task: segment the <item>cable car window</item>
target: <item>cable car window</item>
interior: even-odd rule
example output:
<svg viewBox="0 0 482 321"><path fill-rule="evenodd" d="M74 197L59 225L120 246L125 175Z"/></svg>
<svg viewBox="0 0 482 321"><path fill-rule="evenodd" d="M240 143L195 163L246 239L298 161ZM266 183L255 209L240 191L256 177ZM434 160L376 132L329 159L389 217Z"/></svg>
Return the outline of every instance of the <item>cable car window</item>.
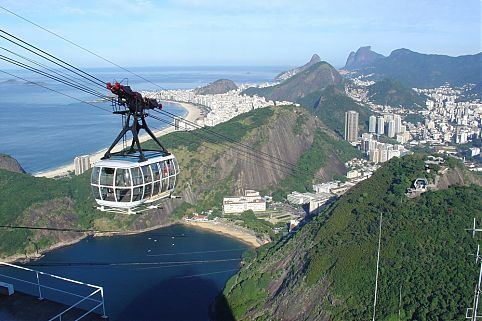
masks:
<svg viewBox="0 0 482 321"><path fill-rule="evenodd" d="M151 197L152 185L151 183L147 184L146 184L144 188L144 198L146 199Z"/></svg>
<svg viewBox="0 0 482 321"><path fill-rule="evenodd" d="M131 169L132 179L134 187L136 185L142 185L143 183L142 176L140 168L136 167L132 168Z"/></svg>
<svg viewBox="0 0 482 321"><path fill-rule="evenodd" d="M119 202L131 202L131 189L116 189L116 200Z"/></svg>
<svg viewBox="0 0 482 321"><path fill-rule="evenodd" d="M129 169L127 169L117 168L116 172L116 176L115 185L118 186L122 187L131 186L130 172Z"/></svg>
<svg viewBox="0 0 482 321"><path fill-rule="evenodd" d="M176 179L176 176L173 176L169 178L169 185L168 189L171 190L174 188Z"/></svg>
<svg viewBox="0 0 482 321"><path fill-rule="evenodd" d="M162 182L161 193L166 191L167 189L168 182L169 178L166 178L162 179Z"/></svg>
<svg viewBox="0 0 482 321"><path fill-rule="evenodd" d="M151 169L153 176L154 181L159 181L160 179L160 174L159 169L157 163L152 163L154 164L150 164Z"/></svg>
<svg viewBox="0 0 482 321"><path fill-rule="evenodd" d="M100 183L101 185L105 185L112 186L113 185L114 169L115 168L104 167L101 170L100 179Z"/></svg>
<svg viewBox="0 0 482 321"><path fill-rule="evenodd" d="M153 196L159 194L160 183L161 182L157 181L154 183L153 192Z"/></svg>
<svg viewBox="0 0 482 321"><path fill-rule="evenodd" d="M99 187L95 186L92 186L92 188L93 194L95 199L101 199L100 196Z"/></svg>
<svg viewBox="0 0 482 321"><path fill-rule="evenodd" d="M144 183L148 183L152 181L152 175L149 166L146 165L141 167L144 178Z"/></svg>
<svg viewBox="0 0 482 321"><path fill-rule="evenodd" d="M169 170L170 175L175 175L175 165L172 159L167 161L168 162Z"/></svg>
<svg viewBox="0 0 482 321"><path fill-rule="evenodd" d="M91 178L92 184L99 184L99 173L100 169L98 167L94 167L93 169Z"/></svg>
<svg viewBox="0 0 482 321"><path fill-rule="evenodd" d="M142 199L142 195L143 189L142 187L136 187L134 188L133 189L133 196L132 201L138 201Z"/></svg>
<svg viewBox="0 0 482 321"><path fill-rule="evenodd" d="M160 162L161 167L162 177L165 178L169 176L169 170L167 165L165 161L161 161L163 162Z"/></svg>
<svg viewBox="0 0 482 321"><path fill-rule="evenodd" d="M114 192L113 188L105 187L101 187L101 190L102 200L115 202Z"/></svg>

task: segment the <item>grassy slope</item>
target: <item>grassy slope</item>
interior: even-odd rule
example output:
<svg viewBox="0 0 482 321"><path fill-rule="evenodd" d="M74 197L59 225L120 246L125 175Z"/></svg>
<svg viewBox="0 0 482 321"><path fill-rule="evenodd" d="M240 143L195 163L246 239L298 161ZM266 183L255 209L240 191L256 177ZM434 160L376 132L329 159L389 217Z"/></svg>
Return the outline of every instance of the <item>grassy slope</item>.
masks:
<svg viewBox="0 0 482 321"><path fill-rule="evenodd" d="M377 313L379 320L396 320L399 290L402 285L402 320L460 320L470 302L476 275L476 266L469 255L476 247L476 241L465 231L474 217L482 220L482 188L474 186L468 187L456 186L443 191L429 192L417 199L409 200L402 194L414 178L423 175L423 163L419 157L411 156L400 159L394 159L377 171L373 177L357 186L345 195L315 220L307 225L286 243L271 244L263 248L251 259L246 259L246 266L227 283L224 293L236 318L248 315L247 319L268 320L275 310L302 295L329 283L328 296L308 298L304 305L310 305L310 312L327 313L334 320L359 320L371 318L379 213L384 213L380 273L379 301ZM282 284L270 292L265 289ZM270 294L279 290L279 296ZM285 275L279 271L289 271ZM317 316L306 320L316 320Z"/></svg>

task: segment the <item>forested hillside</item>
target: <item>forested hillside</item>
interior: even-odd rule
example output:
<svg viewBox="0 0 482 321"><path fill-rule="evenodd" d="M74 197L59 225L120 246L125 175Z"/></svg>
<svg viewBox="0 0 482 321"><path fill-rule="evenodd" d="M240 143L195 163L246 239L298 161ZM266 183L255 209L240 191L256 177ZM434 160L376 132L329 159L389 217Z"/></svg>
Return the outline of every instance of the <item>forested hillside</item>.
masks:
<svg viewBox="0 0 482 321"><path fill-rule="evenodd" d="M380 212L383 214L377 320L397 320L399 301L401 290L401 320L465 320L465 310L471 303L478 270L471 253L476 250L480 237L474 238L466 229L470 227L474 217L480 222L482 218L482 190L480 186L453 185L443 190L424 193L420 198L410 199L403 194L415 178L424 176L432 180L434 173L426 174L422 155L415 155L391 160L366 181L354 187L315 219L293 235L274 244L269 244L246 255L243 268L227 283L224 293L213 307L219 321L231 313L238 320L370 320L373 312L373 297ZM472 174L465 172L463 182L469 183Z"/></svg>

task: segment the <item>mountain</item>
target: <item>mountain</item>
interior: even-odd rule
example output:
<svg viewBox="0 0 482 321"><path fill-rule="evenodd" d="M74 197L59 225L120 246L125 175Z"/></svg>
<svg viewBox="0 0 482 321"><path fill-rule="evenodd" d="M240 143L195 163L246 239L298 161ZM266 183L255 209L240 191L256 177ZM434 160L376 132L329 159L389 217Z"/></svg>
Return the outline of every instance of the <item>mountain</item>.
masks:
<svg viewBox="0 0 482 321"><path fill-rule="evenodd" d="M368 119L370 112L368 107L359 104L344 94L344 82L338 71L329 64L325 62L320 62L315 64L303 71L275 86L260 88L249 88L242 92L248 95L255 95L262 96L268 99L281 101L283 100L295 102L308 109L321 119L328 127L334 131L342 138L344 134L344 126L345 112L349 110L359 111L360 127L363 128Z"/></svg>
<svg viewBox="0 0 482 321"><path fill-rule="evenodd" d="M33 177L27 174L0 170L0 225L11 224L79 228L101 230L140 230L164 225L179 218L191 208L198 210L214 209L217 213L221 212L222 198L227 195L241 194L245 189L263 190L267 193L310 189L315 174L327 181L346 172L344 163L359 153L346 142L341 140L318 119L301 107L289 106L257 109L238 116L227 122L209 129L227 136L234 141L250 146L253 150L245 152L240 151L224 138L201 129L190 132L174 132L162 137L163 144L179 159L181 171L177 184L177 193L182 199L166 200L162 209L154 210L138 215L113 214L95 211L90 186L90 171L78 176L61 180ZM38 251L63 242L71 242L87 234L40 231L7 230L0 233L0 258L20 253L34 254ZM273 159L280 159L288 163L273 164ZM259 153L266 153L271 156L260 159ZM143 145L148 148L153 142L147 142ZM292 168L304 169L295 173Z"/></svg>
<svg viewBox="0 0 482 321"><path fill-rule="evenodd" d="M313 54L309 62L302 66L283 72L279 74L275 77L275 81L277 81L281 82L297 74L298 73L307 69L313 65L321 61L320 57L317 54Z"/></svg>
<svg viewBox="0 0 482 321"><path fill-rule="evenodd" d="M399 106L410 109L421 109L425 108L426 102L426 96L419 94L411 88L405 86L398 81L391 79L383 79L370 86L367 87L368 95L369 100L380 105L386 105L398 107Z"/></svg>
<svg viewBox="0 0 482 321"><path fill-rule="evenodd" d="M378 290L377 320L398 320L399 301L401 320L460 320L464 318L466 308L472 305L473 291L478 275L478 267L469 253L474 253L480 240L466 231L475 216L479 223L482 218L482 187L468 184L476 181L480 185L481 178L458 167L452 168L439 180L451 183L412 199L407 198L404 194L415 178L426 176L430 181L434 179L433 173L426 173L422 155L414 155L390 160L369 179L358 184L294 234L244 254L242 269L228 281L223 292L211 308L213 320L225 320L227 315L232 315L236 320L321 321L371 320L372 313L380 213L383 213Z"/></svg>
<svg viewBox="0 0 482 321"><path fill-rule="evenodd" d="M367 46L361 47L356 51L356 53L352 51L349 55L347 59L346 63L343 69L348 70L354 70L359 69L365 66L370 65L379 60L385 58L384 56L375 52L371 50L371 46Z"/></svg>
<svg viewBox="0 0 482 321"><path fill-rule="evenodd" d="M342 85L342 78L336 69L326 62L318 62L301 71L279 84L274 86L261 88L248 88L242 93L249 95L255 95L262 96L270 100L287 101L296 102L314 93L318 93L325 88L329 86L338 86Z"/></svg>
<svg viewBox="0 0 482 321"><path fill-rule="evenodd" d="M212 95L217 94L221 94L229 92L229 91L238 89L237 85L232 81L227 79L219 79L214 82L202 87L198 88L194 90L195 94L202 95L206 95L210 94Z"/></svg>
<svg viewBox="0 0 482 321"><path fill-rule="evenodd" d="M461 86L467 83L472 83L477 85L482 83L482 76L480 72L482 69L482 53L454 57L443 55L417 53L407 49L396 49L387 57L377 60L358 69L356 73L367 76L370 75L370 79L380 80L385 78L389 78L397 80L409 87L426 88L438 87L447 83L454 86Z"/></svg>

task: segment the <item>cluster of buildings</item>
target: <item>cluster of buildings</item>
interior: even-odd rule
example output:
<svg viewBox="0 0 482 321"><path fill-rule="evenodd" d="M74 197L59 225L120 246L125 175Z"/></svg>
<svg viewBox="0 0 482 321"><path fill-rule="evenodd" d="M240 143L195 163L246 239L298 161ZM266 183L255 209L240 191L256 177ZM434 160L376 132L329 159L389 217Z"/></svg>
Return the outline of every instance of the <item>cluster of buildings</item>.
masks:
<svg viewBox="0 0 482 321"><path fill-rule="evenodd" d="M378 137L385 134L390 138L396 138L398 143L403 144L409 140L410 135L406 130L406 126L402 124L401 116L391 113L383 115L377 117L373 115L369 117L369 133L363 133L360 138L358 134L358 120L359 116L356 111L349 111L345 113L345 139L353 145L358 147L365 152L371 162L378 163L382 163L387 161L394 157L399 157L404 155L408 152L403 145L380 142Z"/></svg>
<svg viewBox="0 0 482 321"><path fill-rule="evenodd" d="M246 190L244 196L236 196L224 197L223 202L223 212L226 214L241 213L250 210L254 212L265 212L267 207L266 206L266 199L260 196L259 192L252 190Z"/></svg>
<svg viewBox="0 0 482 321"><path fill-rule="evenodd" d="M482 103L478 101L458 101L464 91L461 89L455 89L448 86L437 87L439 88L427 89L414 89L418 92L428 96L426 104L428 110L420 112L424 117L424 122L413 126L414 135L417 139L430 144L443 144L447 143L464 144L470 140L481 137L482 119Z"/></svg>
<svg viewBox="0 0 482 321"><path fill-rule="evenodd" d="M245 84L240 86L237 90L233 90L223 94L212 94L204 95L196 94L194 89L186 90L164 90L154 93L145 93L146 97L155 98L159 100L164 100L189 103L204 106L210 110L204 119L198 121L197 125L202 126L213 126L225 122L238 115L256 109L271 106L292 105L292 102L267 100L263 97L245 95L240 93L245 89L254 86Z"/></svg>
<svg viewBox="0 0 482 321"><path fill-rule="evenodd" d="M332 181L313 185L312 187L314 192L309 192L301 193L295 191L288 195L287 198L288 202L294 205L303 205L307 207L307 211L311 214L318 214L324 207L324 206L337 197L341 195L360 182L372 176L375 171L381 166L363 159L355 158L345 163L345 165L348 170L346 177L348 179L344 182L338 181Z"/></svg>

